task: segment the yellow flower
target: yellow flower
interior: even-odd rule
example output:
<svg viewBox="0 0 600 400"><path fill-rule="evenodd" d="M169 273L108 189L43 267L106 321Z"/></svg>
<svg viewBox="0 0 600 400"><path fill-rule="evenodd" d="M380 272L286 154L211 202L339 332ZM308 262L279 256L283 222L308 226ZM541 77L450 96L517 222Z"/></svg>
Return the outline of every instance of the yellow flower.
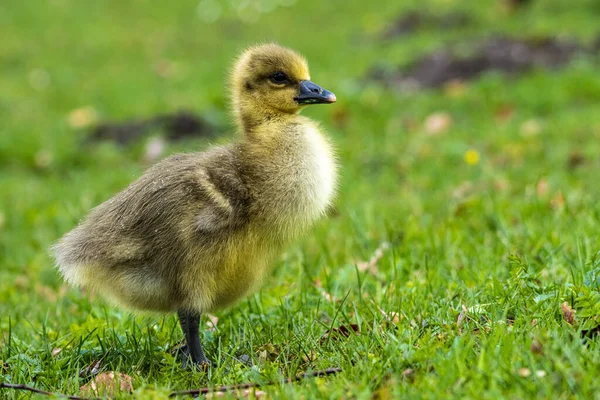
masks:
<svg viewBox="0 0 600 400"><path fill-rule="evenodd" d="M473 149L470 149L465 152L464 157L465 162L470 165L476 165L478 164L480 160L480 156L479 152Z"/></svg>

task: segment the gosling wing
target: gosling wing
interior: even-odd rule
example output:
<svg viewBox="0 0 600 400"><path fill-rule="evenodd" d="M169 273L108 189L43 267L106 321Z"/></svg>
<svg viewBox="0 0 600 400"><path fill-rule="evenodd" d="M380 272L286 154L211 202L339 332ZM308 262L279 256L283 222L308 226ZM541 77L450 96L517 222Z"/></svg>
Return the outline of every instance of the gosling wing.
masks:
<svg viewBox="0 0 600 400"><path fill-rule="evenodd" d="M239 179L230 157L223 156L230 148L215 148L210 153L194 153L174 155L153 166L141 177L124 190L92 210L88 217L76 228L64 236L53 248L58 265L100 265L106 267L129 267L144 266L166 264L173 266L184 262L188 249L195 244L205 245L221 232L237 228L243 221L244 209L248 202L246 190Z"/></svg>

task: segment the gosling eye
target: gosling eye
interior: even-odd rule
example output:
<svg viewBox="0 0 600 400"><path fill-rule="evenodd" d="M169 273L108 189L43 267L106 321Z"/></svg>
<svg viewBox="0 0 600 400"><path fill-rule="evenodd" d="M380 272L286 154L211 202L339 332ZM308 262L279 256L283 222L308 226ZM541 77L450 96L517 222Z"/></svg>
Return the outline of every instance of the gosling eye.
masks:
<svg viewBox="0 0 600 400"><path fill-rule="evenodd" d="M270 78L271 82L275 83L276 84L281 85L289 82L289 80L286 74L280 71L278 71L271 75Z"/></svg>

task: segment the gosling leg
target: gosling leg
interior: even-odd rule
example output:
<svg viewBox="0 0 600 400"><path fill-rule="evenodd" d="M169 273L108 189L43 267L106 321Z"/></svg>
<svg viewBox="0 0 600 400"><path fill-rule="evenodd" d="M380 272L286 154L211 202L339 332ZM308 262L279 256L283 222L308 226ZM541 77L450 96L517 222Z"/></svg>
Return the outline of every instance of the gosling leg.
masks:
<svg viewBox="0 0 600 400"><path fill-rule="evenodd" d="M186 345L183 349L183 368L186 368L189 357L194 364L204 369L210 366L210 362L206 357L201 343L199 334L200 314L194 312L179 310L178 315L181 327L185 336Z"/></svg>

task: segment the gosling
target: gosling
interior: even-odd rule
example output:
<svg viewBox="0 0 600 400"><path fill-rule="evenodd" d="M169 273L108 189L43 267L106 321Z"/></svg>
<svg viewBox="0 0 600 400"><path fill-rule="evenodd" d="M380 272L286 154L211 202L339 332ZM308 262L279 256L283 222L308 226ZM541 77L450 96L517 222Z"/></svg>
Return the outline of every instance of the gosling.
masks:
<svg viewBox="0 0 600 400"><path fill-rule="evenodd" d="M110 301L130 309L164 312L177 312L186 343L183 347L183 367L190 360L201 368L210 365L200 341L199 328L201 314L224 308L257 289L279 252L311 227L326 211L334 195L336 184L336 163L330 143L322 134L317 123L298 114L306 105L335 103L337 96L310 81L307 61L294 51L275 44L266 44L250 48L241 54L231 73L232 108L239 135L238 141L202 152L173 155L151 167L138 179L112 198L93 209L77 227L63 236L51 249L61 274L69 283L100 293Z"/></svg>

